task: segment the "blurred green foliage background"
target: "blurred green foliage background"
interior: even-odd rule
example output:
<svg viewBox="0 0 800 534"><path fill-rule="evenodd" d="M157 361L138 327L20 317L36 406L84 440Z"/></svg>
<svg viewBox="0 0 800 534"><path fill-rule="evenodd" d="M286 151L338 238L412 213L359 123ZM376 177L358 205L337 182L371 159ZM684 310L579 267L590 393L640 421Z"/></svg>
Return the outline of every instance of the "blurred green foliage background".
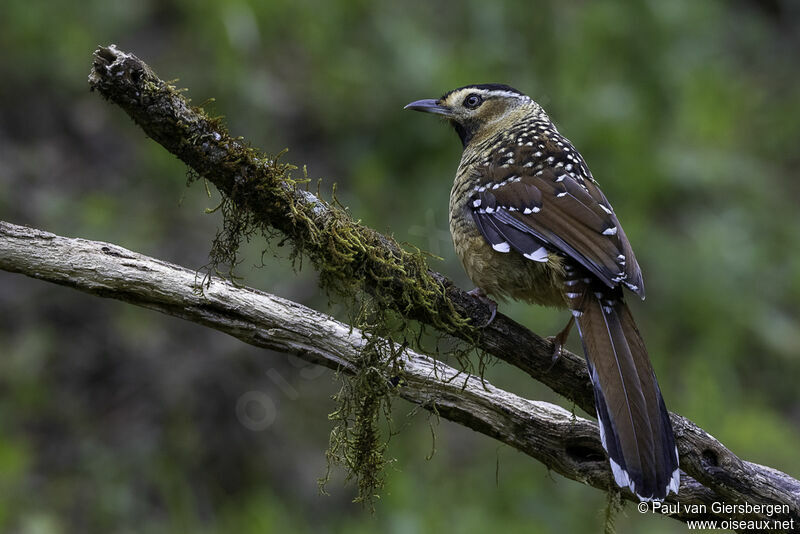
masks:
<svg viewBox="0 0 800 534"><path fill-rule="evenodd" d="M693 419L744 458L800 476L800 209L800 83L800 8L789 0L589 2L467 1L204 1L3 0L0 11L0 218L66 235L102 240L194 268L203 266L220 219L203 211L216 205L199 184L185 189L185 167L132 124L122 111L88 91L86 79L95 45L113 43L143 58L165 79L177 78L196 104L214 97L213 112L224 115L232 133L273 154L289 146L287 160L308 166L310 176L323 179L323 192L338 182L338 196L363 222L443 257L430 264L469 288L447 235L447 200L461 148L453 131L429 117L402 111L403 104L470 83L503 82L521 89L543 104L562 132L579 148L617 210L644 270L649 299L634 305L669 408ZM394 463L375 515L349 502L354 494L338 474L321 496L315 480L324 474L334 375L173 318L8 273L0 273L0 531L30 533L87 532L526 532L595 532L601 529L605 495L547 472L542 465L486 437L394 403L395 426L404 429L389 444ZM248 284L345 317L346 310L319 293L311 268L293 273L281 248L271 247L260 269L262 242L252 242L239 272ZM487 373L492 382L530 398L558 401L553 393L502 363ZM565 314L511 303L502 310L543 335L558 331ZM683 524L639 514L630 505L617 521L620 532L684 532Z"/></svg>

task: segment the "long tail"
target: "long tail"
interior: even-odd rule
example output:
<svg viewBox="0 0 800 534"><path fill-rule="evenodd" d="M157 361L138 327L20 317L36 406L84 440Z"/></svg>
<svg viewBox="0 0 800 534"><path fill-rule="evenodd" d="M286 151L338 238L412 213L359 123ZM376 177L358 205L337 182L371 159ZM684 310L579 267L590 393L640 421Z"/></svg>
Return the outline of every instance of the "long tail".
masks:
<svg viewBox="0 0 800 534"><path fill-rule="evenodd" d="M568 295L579 330L593 386L602 443L609 456L615 481L621 487L627 487L642 500L663 500L671 491L678 492L679 480L678 455L668 414L642 338L619 288L611 289L594 280L583 278L572 282Z"/></svg>

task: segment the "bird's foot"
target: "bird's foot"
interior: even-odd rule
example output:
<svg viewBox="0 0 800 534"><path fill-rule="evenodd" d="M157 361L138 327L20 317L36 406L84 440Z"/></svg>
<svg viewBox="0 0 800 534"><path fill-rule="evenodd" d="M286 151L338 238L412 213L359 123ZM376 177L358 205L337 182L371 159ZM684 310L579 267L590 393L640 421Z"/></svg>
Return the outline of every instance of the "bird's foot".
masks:
<svg viewBox="0 0 800 534"><path fill-rule="evenodd" d="M555 365L558 360L561 356L563 351L563 347L567 340L572 327L574 323L574 316L572 316L566 326L556 335L547 337L546 339L551 342L554 346L551 363L547 370L548 373Z"/></svg>
<svg viewBox="0 0 800 534"><path fill-rule="evenodd" d="M486 294L481 288L477 287L467 293L474 297L475 297L479 300L484 304L489 307L490 315L489 320L483 325L479 328L485 328L489 326L493 321L496 316L497 310L497 303L486 295Z"/></svg>

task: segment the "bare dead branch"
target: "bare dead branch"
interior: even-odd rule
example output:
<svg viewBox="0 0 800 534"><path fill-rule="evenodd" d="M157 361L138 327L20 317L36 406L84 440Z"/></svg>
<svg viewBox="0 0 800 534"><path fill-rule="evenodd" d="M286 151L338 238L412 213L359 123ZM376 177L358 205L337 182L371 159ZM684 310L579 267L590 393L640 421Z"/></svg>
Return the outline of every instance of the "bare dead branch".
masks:
<svg viewBox="0 0 800 534"><path fill-rule="evenodd" d="M239 287L215 277L205 286L196 272L107 243L62 237L43 231L0 222L0 269L71 287L90 294L124 301L211 327L253 345L295 355L310 362L346 372L353 372L366 339L361 332L328 316L298 304L251 288ZM403 360L403 381L394 389L400 397L436 412L446 418L501 441L535 458L557 473L605 491L617 491L600 442L596 424L549 403L527 400L466 375L454 380L457 371L426 356L406 349ZM785 504L788 512L779 516L796 520L799 483L787 475L767 467L741 461L741 468L753 474L750 486L739 489L740 500L734 502ZM688 476L682 476L679 496L669 501L682 505L676 519L684 521L691 519L741 517L776 518L764 514L713 514L710 507L713 502L732 502ZM686 422L681 435L686 436L689 427L703 434L696 440L686 439L685 448L690 449L697 441L704 446L709 436L690 422L676 416L676 423ZM689 514L687 505L706 505L705 511ZM771 492L777 497L770 501L755 500ZM783 502L781 494L793 496L794 502ZM693 454L702 455L702 450L692 450ZM721 477L728 471L720 469Z"/></svg>

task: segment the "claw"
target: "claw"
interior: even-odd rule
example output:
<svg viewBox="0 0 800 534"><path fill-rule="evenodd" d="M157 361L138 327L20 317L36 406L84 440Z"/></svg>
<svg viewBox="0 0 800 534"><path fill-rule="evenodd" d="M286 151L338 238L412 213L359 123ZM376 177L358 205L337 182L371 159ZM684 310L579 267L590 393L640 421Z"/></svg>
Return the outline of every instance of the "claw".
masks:
<svg viewBox="0 0 800 534"><path fill-rule="evenodd" d="M551 356L551 362L546 371L547 372L551 371L557 362L560 358L563 351L563 343L559 341L558 336L549 336L545 339L552 342L554 346L554 349Z"/></svg>
<svg viewBox="0 0 800 534"><path fill-rule="evenodd" d="M547 370L548 373L553 368L563 352L563 347L567 340L572 327L574 323L574 316L572 316L566 326L555 336L548 337L547 339L553 343L554 347L551 363Z"/></svg>
<svg viewBox="0 0 800 534"><path fill-rule="evenodd" d="M476 298L489 307L490 312L490 316L488 320L484 325L480 326L480 328L486 328L492 323L496 316L497 310L497 304L494 300L490 299L482 289L477 287L467 293Z"/></svg>

